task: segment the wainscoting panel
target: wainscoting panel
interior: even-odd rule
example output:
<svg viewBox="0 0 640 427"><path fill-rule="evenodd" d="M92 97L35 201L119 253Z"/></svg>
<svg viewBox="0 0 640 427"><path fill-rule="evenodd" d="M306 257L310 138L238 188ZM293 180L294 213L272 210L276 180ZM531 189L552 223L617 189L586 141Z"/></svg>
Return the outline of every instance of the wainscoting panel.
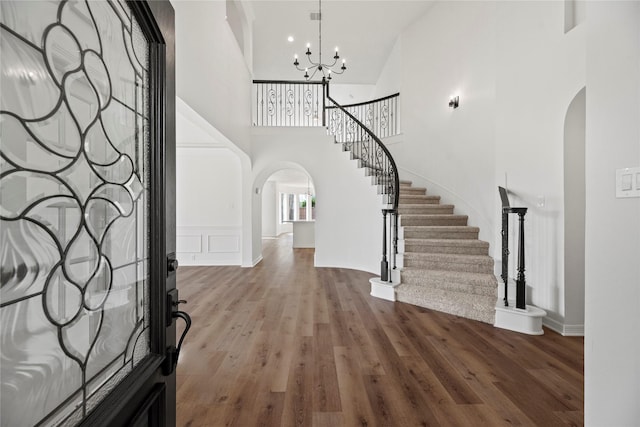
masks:
<svg viewBox="0 0 640 427"><path fill-rule="evenodd" d="M182 235L178 234L176 241L176 249L178 253L202 253L202 240L200 235Z"/></svg>
<svg viewBox="0 0 640 427"><path fill-rule="evenodd" d="M177 257L180 265L198 265L202 266L211 265L241 265L241 227L208 227L178 226L176 231L177 233Z"/></svg>
<svg viewBox="0 0 640 427"><path fill-rule="evenodd" d="M208 235L208 253L235 253L240 251L240 236L216 236Z"/></svg>

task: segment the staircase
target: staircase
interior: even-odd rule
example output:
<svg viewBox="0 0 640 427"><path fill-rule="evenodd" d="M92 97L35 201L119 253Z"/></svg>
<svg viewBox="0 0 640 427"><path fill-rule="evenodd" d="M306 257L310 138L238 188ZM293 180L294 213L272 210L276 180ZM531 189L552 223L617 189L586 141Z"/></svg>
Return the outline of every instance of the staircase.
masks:
<svg viewBox="0 0 640 427"><path fill-rule="evenodd" d="M479 228L467 226L467 215L454 215L454 205L440 204L440 196L426 195L426 188L412 187L411 181L400 181L400 195L398 209L400 224L400 248L403 253L403 267L401 271L401 283L396 289L396 299L400 301L492 324L494 323L497 294L497 281L493 271L493 259L488 255L489 243L478 240Z"/></svg>

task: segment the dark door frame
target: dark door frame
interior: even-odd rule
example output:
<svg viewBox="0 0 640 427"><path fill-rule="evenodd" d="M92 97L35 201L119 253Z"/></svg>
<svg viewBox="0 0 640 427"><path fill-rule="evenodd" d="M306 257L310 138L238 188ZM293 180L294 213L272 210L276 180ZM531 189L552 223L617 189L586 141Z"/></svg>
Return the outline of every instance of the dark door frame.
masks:
<svg viewBox="0 0 640 427"><path fill-rule="evenodd" d="M176 384L175 371L165 376L162 371L168 348L176 344L175 323L167 318L167 292L176 288L175 272L168 272L167 255L175 252L175 14L169 0L126 0L150 44L150 79L151 83L150 104L151 123L149 152L151 173L150 211L149 215L151 239L149 272L150 290L151 354L141 361L127 377L111 391L107 397L81 422L80 426L123 426L127 425L176 426ZM167 319L171 322L167 328Z"/></svg>

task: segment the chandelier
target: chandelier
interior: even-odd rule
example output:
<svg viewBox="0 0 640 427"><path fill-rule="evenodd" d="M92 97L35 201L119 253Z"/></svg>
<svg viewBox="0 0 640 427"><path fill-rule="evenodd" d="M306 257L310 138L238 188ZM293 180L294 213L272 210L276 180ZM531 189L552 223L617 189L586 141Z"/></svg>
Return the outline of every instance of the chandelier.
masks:
<svg viewBox="0 0 640 427"><path fill-rule="evenodd" d="M310 43L307 43L307 49L305 54L310 65L306 67L301 67L298 58L298 54L294 55L294 60L293 65L300 71L305 71L304 77L309 82L319 71L322 75L322 79L323 81L332 79L332 74L342 74L346 69L346 61L344 58L339 69L334 70L333 67L335 67L340 58L337 46L336 49L332 64L326 64L322 62L322 23L321 0L319 0L318 22L319 30L319 41L318 45L319 57L317 63L311 59ZM311 71L311 75L309 75L309 71Z"/></svg>

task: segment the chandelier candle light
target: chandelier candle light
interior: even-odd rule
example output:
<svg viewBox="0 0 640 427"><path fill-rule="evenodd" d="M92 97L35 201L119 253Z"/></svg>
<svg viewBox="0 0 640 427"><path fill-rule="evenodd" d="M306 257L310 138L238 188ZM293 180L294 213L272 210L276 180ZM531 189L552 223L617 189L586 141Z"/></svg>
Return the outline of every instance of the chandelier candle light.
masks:
<svg viewBox="0 0 640 427"><path fill-rule="evenodd" d="M310 64L310 67L301 68L298 59L298 54L294 55L294 60L293 64L299 71L303 71L305 72L304 76L305 80L310 81L319 71L322 75L322 79L323 81L332 79L332 74L342 74L346 69L346 60L342 59L342 64L339 70L333 70L333 68L338 62L340 58L337 46L335 50L334 60L332 64L326 64L322 62L322 23L321 0L319 0L319 10L318 14L319 30L319 57L318 62L314 62L311 58L310 43L307 43L307 50L305 53ZM313 69L312 74L309 76L309 68Z"/></svg>

